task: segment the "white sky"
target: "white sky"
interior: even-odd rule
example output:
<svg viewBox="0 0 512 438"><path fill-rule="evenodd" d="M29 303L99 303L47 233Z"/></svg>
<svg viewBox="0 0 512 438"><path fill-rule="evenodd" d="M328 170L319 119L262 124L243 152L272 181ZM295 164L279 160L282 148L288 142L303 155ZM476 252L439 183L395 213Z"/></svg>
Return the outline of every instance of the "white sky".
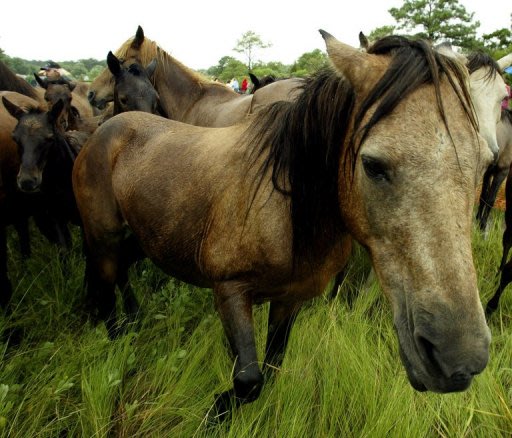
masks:
<svg viewBox="0 0 512 438"><path fill-rule="evenodd" d="M358 34L361 30L367 34L374 28L395 23L388 11L392 7L401 7L403 0L312 0L305 2L285 0L253 0L246 3L220 0L93 0L58 2L44 2L32 0L2 1L2 21L0 27L0 47L8 55L29 59L62 61L86 58L105 59L109 50L115 51L125 41L134 35L138 25L142 26L146 36L156 42L179 61L194 69L205 68L216 65L221 57L228 55L246 61L242 56L232 50L244 32L253 29L264 41L272 43L272 47L258 52L255 57L266 62L277 60L290 65L301 55L316 48L326 50L318 29L324 29L345 43L358 46ZM511 26L512 0L459 0L469 13L474 12L476 20L480 21L480 34Z"/></svg>

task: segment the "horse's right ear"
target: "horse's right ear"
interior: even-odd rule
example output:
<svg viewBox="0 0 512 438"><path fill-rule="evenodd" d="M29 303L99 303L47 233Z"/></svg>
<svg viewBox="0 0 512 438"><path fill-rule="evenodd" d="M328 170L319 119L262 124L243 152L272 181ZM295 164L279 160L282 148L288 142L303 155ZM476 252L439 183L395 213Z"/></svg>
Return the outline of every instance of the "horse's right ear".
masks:
<svg viewBox="0 0 512 438"><path fill-rule="evenodd" d="M369 46L369 41L362 31L360 31L359 34L360 49L365 50L367 50Z"/></svg>
<svg viewBox="0 0 512 438"><path fill-rule="evenodd" d="M253 86L258 87L260 84L259 80L254 74L250 73L249 72L249 76L251 80L251 82L255 85Z"/></svg>
<svg viewBox="0 0 512 438"><path fill-rule="evenodd" d="M157 60L155 57L145 69L147 75L150 80L153 76L155 72L157 65Z"/></svg>
<svg viewBox="0 0 512 438"><path fill-rule="evenodd" d="M121 64L119 60L112 52L113 51L109 51L107 57L107 64L110 71L113 75L114 77L118 77L120 75L121 71Z"/></svg>
<svg viewBox="0 0 512 438"><path fill-rule="evenodd" d="M40 77L38 74L34 73L33 74L34 76L36 81L42 88L47 89L48 83L48 81Z"/></svg>
<svg viewBox="0 0 512 438"><path fill-rule="evenodd" d="M26 113L21 107L19 107L10 101L4 96L2 96L2 102L4 106L10 114L12 116L18 120Z"/></svg>
<svg viewBox="0 0 512 438"><path fill-rule="evenodd" d="M139 25L136 32L134 39L131 44L131 47L138 50L144 41L144 33L142 27Z"/></svg>

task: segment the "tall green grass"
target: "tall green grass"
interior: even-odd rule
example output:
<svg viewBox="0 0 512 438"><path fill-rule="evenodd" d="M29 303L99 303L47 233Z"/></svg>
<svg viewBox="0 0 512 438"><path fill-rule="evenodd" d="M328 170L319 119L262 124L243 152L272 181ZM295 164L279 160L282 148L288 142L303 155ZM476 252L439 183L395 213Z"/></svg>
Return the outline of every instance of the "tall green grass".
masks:
<svg viewBox="0 0 512 438"><path fill-rule="evenodd" d="M230 422L211 426L205 421L216 394L230 388L232 367L220 321L215 313L210 291L195 288L167 277L149 262L140 263L130 274L136 293L143 304L138 325L116 341L109 341L103 325L93 326L82 308L84 297L82 285L84 264L77 232L73 251L63 256L37 236L33 240L34 255L24 263L20 259L15 238L9 240L10 275L15 289L11 316L0 318L2 360L0 364L0 435L7 437L105 437L332 437L347 436L370 437L495 437L512 435L512 291L505 292L500 308L490 321L493 338L490 364L466 392L446 395L416 392L411 388L399 359L390 309L377 284L364 285L370 264L363 250L357 248L340 295L332 301L324 297L314 300L302 310L294 327L283 366L277 376L265 386L258 400L235 410ZM482 299L485 303L497 287L503 222L503 212L493 212L487 240L475 229L473 234L474 252ZM267 304L254 310L259 354L263 356Z"/></svg>

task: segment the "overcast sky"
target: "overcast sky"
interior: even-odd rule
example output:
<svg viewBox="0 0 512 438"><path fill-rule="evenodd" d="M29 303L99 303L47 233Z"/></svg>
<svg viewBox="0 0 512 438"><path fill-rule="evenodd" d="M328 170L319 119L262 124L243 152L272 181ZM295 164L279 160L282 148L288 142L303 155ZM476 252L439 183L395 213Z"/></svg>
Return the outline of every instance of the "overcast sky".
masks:
<svg viewBox="0 0 512 438"><path fill-rule="evenodd" d="M147 37L153 40L178 60L194 69L207 68L218 63L222 56L233 56L245 61L243 57L232 50L244 32L252 29L266 42L271 42L273 47L259 51L255 57L266 62L277 60L290 65L302 54L317 48L326 50L318 29L324 29L345 43L358 46L358 34L361 30L367 34L376 27L393 24L393 19L387 11L392 7L401 7L403 0L366 0L338 1L316 0L304 2L284 0L258 0L244 3L220 0L122 0L92 0L57 2L45 2L30 0L15 0L2 2L2 22L0 26L0 47L7 55L27 59L63 61L85 58L105 59L109 50L115 51L125 41L134 35L138 25L142 26ZM512 0L459 0L468 12L473 12L481 25L479 33L489 33L511 25Z"/></svg>

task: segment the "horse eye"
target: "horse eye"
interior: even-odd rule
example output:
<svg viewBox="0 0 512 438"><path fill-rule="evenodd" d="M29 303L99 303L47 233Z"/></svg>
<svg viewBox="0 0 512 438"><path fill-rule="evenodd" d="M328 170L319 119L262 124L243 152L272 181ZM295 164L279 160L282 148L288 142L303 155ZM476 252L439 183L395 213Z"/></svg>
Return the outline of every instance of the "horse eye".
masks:
<svg viewBox="0 0 512 438"><path fill-rule="evenodd" d="M371 179L378 181L388 181L390 180L387 167L384 163L375 158L363 155L362 158L363 167L367 176Z"/></svg>

